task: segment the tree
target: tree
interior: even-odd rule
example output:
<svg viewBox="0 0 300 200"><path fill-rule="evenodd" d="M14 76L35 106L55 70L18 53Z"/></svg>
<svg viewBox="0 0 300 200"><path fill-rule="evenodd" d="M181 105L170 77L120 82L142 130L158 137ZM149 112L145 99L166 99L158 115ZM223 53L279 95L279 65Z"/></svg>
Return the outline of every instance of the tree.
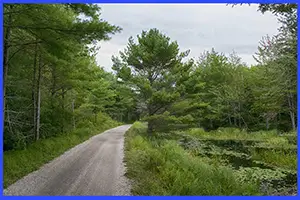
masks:
<svg viewBox="0 0 300 200"><path fill-rule="evenodd" d="M258 7L258 11L262 12L260 13L271 12L276 15L281 15L283 14L295 12L297 9L297 4L286 3L282 3L276 4L269 3L267 4L259 4ZM230 5L234 6L233 7L237 5L243 5L243 3L238 4L236 3ZM251 3L248 3L248 5L251 5Z"/></svg>
<svg viewBox="0 0 300 200"><path fill-rule="evenodd" d="M156 29L150 29L152 30L142 32L142 34L137 36L137 44L131 36L129 39L127 47L124 52L120 52L121 62L118 58L113 58L114 68L117 72L118 77L129 84L142 101L146 104L148 119L148 133L150 134L154 131L155 125L152 119L157 115L164 113L167 109L179 96L179 94L176 90L176 84L175 73L181 66L181 60L188 55L188 52L180 53L177 42L171 42L169 37L166 36Z"/></svg>
<svg viewBox="0 0 300 200"><path fill-rule="evenodd" d="M6 150L25 146L34 140L69 131L76 126L75 110L83 104L90 102L102 104L100 109L95 109L95 113L101 111L111 101L103 101L103 96L108 98L111 94L109 89L101 91L106 94L99 94L99 86L109 87L109 84L99 78L100 69L94 62L95 58L91 55L96 49L88 48L89 45L102 40L109 40L111 35L121 31L119 27L110 24L100 18L100 8L93 4L4 4L4 30L5 34L4 41L4 93L4 145ZM84 75L87 81L97 77L98 89L94 84L92 94L87 91L83 91L80 80ZM89 99L81 99L80 95L87 97Z"/></svg>
<svg viewBox="0 0 300 200"><path fill-rule="evenodd" d="M270 92L275 93L275 92L280 93L274 96L268 98L273 98L277 101L283 100L282 101L280 106L284 107L290 116L290 121L292 129L296 130L296 92L297 78L296 76L297 70L297 21L296 10L284 13L280 16L279 20L282 24L279 30L279 34L276 35L272 38L267 38L261 42L261 45L257 54L257 59L260 63L265 69L265 73L269 78L269 82L270 84L268 88Z"/></svg>
<svg viewBox="0 0 300 200"><path fill-rule="evenodd" d="M297 4L283 3L281 4L259 4L259 11L263 12L261 13L269 12L267 11L271 12L276 15L280 14L291 13L295 12L297 9Z"/></svg>

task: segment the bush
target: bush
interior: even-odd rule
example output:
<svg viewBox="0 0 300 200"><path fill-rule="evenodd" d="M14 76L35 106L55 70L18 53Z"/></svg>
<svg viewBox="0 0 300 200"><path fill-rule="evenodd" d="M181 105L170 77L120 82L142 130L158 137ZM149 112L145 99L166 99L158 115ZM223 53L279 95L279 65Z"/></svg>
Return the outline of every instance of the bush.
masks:
<svg viewBox="0 0 300 200"><path fill-rule="evenodd" d="M146 117L144 120L148 122L148 126L149 124L152 128L153 132L168 132L181 129L187 129L193 126L193 117L190 115L189 115L178 117L172 115L171 116L169 112L165 112L162 114L158 114Z"/></svg>

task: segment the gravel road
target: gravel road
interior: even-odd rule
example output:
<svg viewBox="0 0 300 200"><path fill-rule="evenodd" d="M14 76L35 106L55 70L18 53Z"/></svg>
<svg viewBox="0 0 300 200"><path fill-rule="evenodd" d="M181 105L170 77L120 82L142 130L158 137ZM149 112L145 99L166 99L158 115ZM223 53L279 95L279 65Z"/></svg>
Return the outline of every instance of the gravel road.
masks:
<svg viewBox="0 0 300 200"><path fill-rule="evenodd" d="M90 196L97 195L125 196L130 195L130 181L124 176L125 168L123 161L124 151L123 152L124 140L124 133L129 129L131 125L124 125L108 130L101 134L95 136L71 149L38 170L26 176L10 186L4 191L4 195L23 196L70 196L88 195Z"/></svg>

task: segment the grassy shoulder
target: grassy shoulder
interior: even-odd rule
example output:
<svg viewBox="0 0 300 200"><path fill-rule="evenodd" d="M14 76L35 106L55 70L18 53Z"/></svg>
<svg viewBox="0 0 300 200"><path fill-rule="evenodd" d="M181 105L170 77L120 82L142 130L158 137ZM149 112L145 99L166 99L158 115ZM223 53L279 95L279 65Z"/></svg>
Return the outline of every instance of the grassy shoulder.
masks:
<svg viewBox="0 0 300 200"><path fill-rule="evenodd" d="M10 185L29 173L39 169L43 165L57 157L62 154L69 149L83 142L93 136L102 132L106 130L120 125L121 124L110 119L109 117L102 115L101 118L96 126L90 124L86 127L78 128L71 132L59 135L49 138L40 140L30 145L26 149L20 150L15 150L4 152L4 188Z"/></svg>
<svg viewBox="0 0 300 200"><path fill-rule="evenodd" d="M146 127L143 123L136 122L126 134L125 143L125 159L127 167L127 177L133 180L132 193L135 195L260 195L258 184L250 182L248 183L241 181L232 168L222 165L218 163L214 164L211 158L197 156L181 147L176 140L168 139L163 139L158 136L154 136L150 137L146 136Z"/></svg>

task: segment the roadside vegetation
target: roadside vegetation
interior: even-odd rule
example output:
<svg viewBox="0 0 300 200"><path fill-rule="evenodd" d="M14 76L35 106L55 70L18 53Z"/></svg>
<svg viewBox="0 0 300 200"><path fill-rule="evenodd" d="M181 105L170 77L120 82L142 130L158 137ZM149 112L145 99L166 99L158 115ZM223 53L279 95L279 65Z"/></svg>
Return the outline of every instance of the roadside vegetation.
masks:
<svg viewBox="0 0 300 200"><path fill-rule="evenodd" d="M108 40L114 34L120 32L121 28L102 20L99 15L100 7L93 4L4 4L4 61L3 65L4 77L4 132L3 136L4 156L4 186L6 187L31 172L37 169L74 146L94 135L125 122L134 121L129 112L132 106L131 91L118 84L115 76L96 64L94 55L98 48L87 48L96 42ZM84 15L86 20L81 19Z"/></svg>
<svg viewBox="0 0 300 200"><path fill-rule="evenodd" d="M4 188L5 188L16 181L29 173L39 169L41 166L57 157L65 152L71 148L83 142L91 137L104 131L108 129L112 128L121 124L113 120L107 116L100 113L96 116L99 118L98 123L89 126L79 127L74 131L47 138L28 145L25 149L13 150L5 152L4 159L3 158L4 166Z"/></svg>
<svg viewBox="0 0 300 200"><path fill-rule="evenodd" d="M179 43L155 28L144 30L136 37L129 37L127 47L117 55L112 56L113 72L108 72L96 63L97 44L108 40L123 30L120 26L112 25L101 18L101 8L95 4L4 4L4 60L3 64L4 82L4 183L6 187L28 173L33 171L77 144L102 131L120 124L136 122L126 135L126 161L128 169L127 175L133 182L133 194L138 195L292 195L296 194L297 160L297 91L297 8L295 4L259 4L258 13L271 12L278 18L280 26L276 35L263 37L261 41L257 43L258 49L254 56L257 61L257 65L247 66L235 51L227 55L212 47L194 59L188 58L190 49L180 49ZM239 9L235 6L231 9Z"/></svg>
<svg viewBox="0 0 300 200"><path fill-rule="evenodd" d="M232 132L243 135L244 133L237 129L223 129L209 132L190 130L176 132L154 134L151 138L147 134L147 123L136 122L126 134L125 148L125 160L127 168L127 176L134 181L132 191L134 195L295 195L297 190L297 170L296 165L297 153L295 145L287 144L293 149L287 149L283 146L271 146L265 141L285 139L284 137L272 134L272 132L262 131L259 133L255 133L250 137L251 133L248 133L247 140L231 137ZM204 135L220 135L228 135L221 140L212 138L202 137ZM259 149L254 145L249 145L249 141L259 145Z"/></svg>
<svg viewBox="0 0 300 200"><path fill-rule="evenodd" d="M281 25L278 35L264 37L260 43L255 57L259 64L255 66L246 66L236 53L227 56L213 49L200 55L198 60L181 61L189 54L189 51L180 52L178 44L155 28L144 32L135 39L131 37L125 50L120 53L120 58L114 57L114 68L121 80L137 90L140 109L144 109L140 122L135 123L126 136L126 150L127 176L133 180L133 194L138 195L297 195L297 136L296 131L297 114L296 107L297 37L296 33L297 27L296 6L292 5L268 5L262 4L258 9L263 12L271 11L276 14Z"/></svg>

